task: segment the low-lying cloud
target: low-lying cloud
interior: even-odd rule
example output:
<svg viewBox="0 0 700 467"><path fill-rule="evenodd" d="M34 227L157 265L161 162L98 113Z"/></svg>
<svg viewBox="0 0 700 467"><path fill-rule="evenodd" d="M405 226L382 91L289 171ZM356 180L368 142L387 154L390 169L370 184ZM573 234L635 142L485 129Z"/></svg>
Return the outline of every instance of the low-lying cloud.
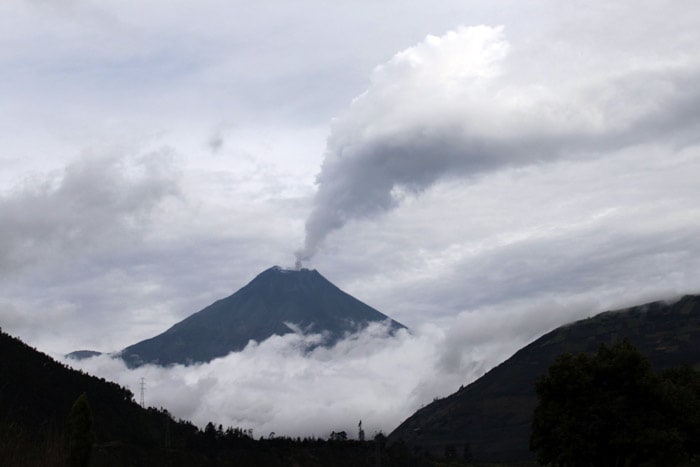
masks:
<svg viewBox="0 0 700 467"><path fill-rule="evenodd" d="M368 89L354 100L348 110L333 121L321 170L317 177L318 188L311 213L307 220L305 245L296 253L299 260L309 260L330 233L350 221L372 218L399 205L406 193L420 193L444 178L472 177L509 167L519 167L554 160L604 157L607 152L652 141L679 148L697 139L700 117L700 65L696 58L683 55L660 58L651 54L607 69L594 62L584 74L576 69L582 65L569 57L569 69L557 73L535 72L552 67L553 56L543 43L541 51L524 51L515 44L509 44L503 27L461 27L442 36L429 36L421 43L396 54L389 62L375 69ZM515 62L527 60L529 72L521 72Z"/></svg>
<svg viewBox="0 0 700 467"><path fill-rule="evenodd" d="M332 431L344 430L354 437L359 419L369 434L381 431L387 434L415 411L435 398L446 396L479 377L537 336L568 320L589 316L597 305L589 301L572 300L558 303L549 301L518 308L486 308L454 317L445 325L425 324L409 332L404 329L389 337L386 325L377 323L329 348L317 347L308 352L309 344L316 344L321 336L296 333L272 337L260 343L252 341L245 349L208 363L189 366L177 365L166 368L151 365L128 370L121 360L105 355L81 361L66 360L68 364L129 387L139 401L139 381L142 376L146 383L145 401L148 406L164 407L177 417L190 420L202 427L208 422L253 429L256 437L274 432L278 435L326 437Z"/></svg>
<svg viewBox="0 0 700 467"><path fill-rule="evenodd" d="M426 327L414 336L402 330L393 337L387 337L384 326L374 325L365 331L328 348L320 347L306 353L307 344L319 338L315 335L288 334L284 336L274 336L261 343L252 343L242 351L208 363L186 367L179 365L168 368L149 366L128 370L120 360L105 356L79 362L67 361L97 375L107 377L130 387L138 399L138 381L144 376L147 386L145 398L148 405L165 407L176 416L191 420L202 426L208 421L254 429L257 436L274 432L280 435L304 436L313 435L325 437L332 431L344 430L352 434L360 418L368 431L390 431L415 410L438 394L446 395L483 370L483 364L466 367L441 365L439 343L445 339L444 332L434 327Z"/></svg>

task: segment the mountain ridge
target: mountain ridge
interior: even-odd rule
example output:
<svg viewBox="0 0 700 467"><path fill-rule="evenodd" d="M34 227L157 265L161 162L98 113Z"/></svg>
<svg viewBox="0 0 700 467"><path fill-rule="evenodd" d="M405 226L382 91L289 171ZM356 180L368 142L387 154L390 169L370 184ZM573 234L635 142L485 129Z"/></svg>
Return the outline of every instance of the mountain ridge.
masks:
<svg viewBox="0 0 700 467"><path fill-rule="evenodd" d="M473 382L454 393L423 407L400 424L389 436L389 443L404 443L414 449L441 456L447 447L462 449L467 445L475 460L488 462L511 462L534 461L534 456L529 450L529 437L533 412L537 401L534 388L535 381L544 373L557 356L563 353L595 352L601 344L613 344L626 338L646 356L657 370L685 364L700 367L700 295L687 295L674 302L659 301L620 310L609 311L556 328L515 352L512 356Z"/></svg>

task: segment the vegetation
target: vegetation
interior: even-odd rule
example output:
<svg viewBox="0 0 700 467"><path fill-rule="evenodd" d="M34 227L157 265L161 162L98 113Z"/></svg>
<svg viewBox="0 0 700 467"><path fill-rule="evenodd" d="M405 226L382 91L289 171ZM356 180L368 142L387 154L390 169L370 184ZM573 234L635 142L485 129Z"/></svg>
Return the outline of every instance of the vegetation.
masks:
<svg viewBox="0 0 700 467"><path fill-rule="evenodd" d="M610 347L602 344L596 354L562 354L549 368L548 372L535 384L539 403L535 409L532 427L531 448L536 451L539 463L561 466L613 466L648 465L672 466L687 462L697 455L700 444L700 373L687 366L655 373L649 361L627 339Z"/></svg>
<svg viewBox="0 0 700 467"><path fill-rule="evenodd" d="M72 467L86 467L89 465L90 457L95 438L92 428L92 413L86 395L83 393L74 403L69 415L70 431L70 447L68 461L68 465Z"/></svg>

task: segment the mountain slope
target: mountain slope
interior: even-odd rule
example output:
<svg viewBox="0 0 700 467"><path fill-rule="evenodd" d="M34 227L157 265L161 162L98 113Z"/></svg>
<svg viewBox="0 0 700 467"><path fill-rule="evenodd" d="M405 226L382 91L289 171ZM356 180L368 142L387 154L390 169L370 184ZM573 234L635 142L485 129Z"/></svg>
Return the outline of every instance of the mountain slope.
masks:
<svg viewBox="0 0 700 467"><path fill-rule="evenodd" d="M68 415L75 400L83 393L87 395L93 418L93 429L102 454L107 456L110 445L129 445L131 450L147 449L165 445L180 446L198 433L197 427L185 422L176 422L164 411L142 408L133 399L133 393L121 386L67 367L0 330L0 465L64 465L68 438Z"/></svg>
<svg viewBox="0 0 700 467"><path fill-rule="evenodd" d="M121 356L131 367L146 363L156 363L163 365L178 363L206 362L234 351L242 350L250 340L261 341L273 335L283 335L294 331L288 324L298 326L305 331L326 333L326 344L331 344L344 336L365 327L368 323L389 320L387 316L340 290L315 270L286 270L276 266L264 271L244 287L232 295L216 302L173 326L162 334L130 346L122 351ZM405 327L397 322L390 319L390 325L393 330Z"/></svg>
<svg viewBox="0 0 700 467"><path fill-rule="evenodd" d="M565 352L593 352L603 343L610 344L626 338L650 359L656 370L684 364L700 366L700 296L686 296L674 303L656 302L624 310L608 312L561 327L541 337L517 352L510 358L473 383L446 398L438 400L421 409L401 424L389 437L390 443L402 440L411 446L442 456L446 446L454 446L460 453L466 443L477 460L501 462L529 460L535 458L529 451L529 439L532 415L536 404L534 382L544 373L557 356Z"/></svg>

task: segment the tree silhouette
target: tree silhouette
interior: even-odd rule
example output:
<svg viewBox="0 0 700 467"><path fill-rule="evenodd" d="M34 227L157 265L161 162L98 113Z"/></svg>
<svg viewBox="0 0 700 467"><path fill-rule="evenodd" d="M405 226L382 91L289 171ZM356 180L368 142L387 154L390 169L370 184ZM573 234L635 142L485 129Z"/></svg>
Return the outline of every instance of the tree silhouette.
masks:
<svg viewBox="0 0 700 467"><path fill-rule="evenodd" d="M643 461L655 465L673 466L686 460L693 454L688 448L697 425L687 421L683 414L697 412L700 391L693 393L688 384L698 373L689 369L694 376L680 375L673 379L672 374L659 376L655 374L649 362L634 346L625 340L611 347L602 345L596 354L561 355L536 384L536 390L539 400L533 419L531 445L541 463L566 466L591 465L637 465Z"/></svg>
<svg viewBox="0 0 700 467"><path fill-rule="evenodd" d="M347 433L344 431L337 432L333 431L329 436L330 441L345 441L349 438L347 438Z"/></svg>
<svg viewBox="0 0 700 467"><path fill-rule="evenodd" d="M92 449L95 439L92 427L93 421L92 414L86 394L82 393L76 400L72 407L69 415L70 435L70 445L68 465L72 467L84 467L88 466Z"/></svg>
<svg viewBox="0 0 700 467"><path fill-rule="evenodd" d="M661 392L663 396L666 411L673 420L674 424L683 435L684 448L691 459L700 457L700 372L689 366L667 369L661 373Z"/></svg>

